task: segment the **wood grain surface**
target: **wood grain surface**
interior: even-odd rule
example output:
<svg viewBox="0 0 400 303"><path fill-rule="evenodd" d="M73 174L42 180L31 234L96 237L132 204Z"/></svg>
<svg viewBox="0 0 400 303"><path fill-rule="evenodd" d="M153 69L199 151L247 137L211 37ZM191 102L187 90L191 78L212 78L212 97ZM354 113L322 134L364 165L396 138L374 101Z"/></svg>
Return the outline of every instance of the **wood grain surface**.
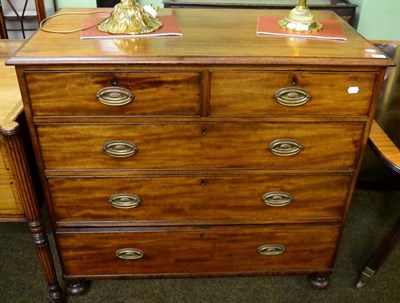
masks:
<svg viewBox="0 0 400 303"><path fill-rule="evenodd" d="M127 177L109 178L111 177L50 178L48 182L52 201L52 206L58 225L63 226L142 226L222 224L237 224L252 223L257 224L274 223L334 222L340 220L344 210L343 205L347 195L350 175L261 175L246 175L240 176L179 176ZM109 199L115 194L129 194L138 196L142 203L135 208L121 209L112 206ZM263 201L263 194L274 193L286 192L292 196L292 202L285 206L268 206Z"/></svg>
<svg viewBox="0 0 400 303"><path fill-rule="evenodd" d="M241 10L237 9L225 10L222 14L220 10L200 9L161 9L159 15L173 15L177 16L183 35L182 37L168 37L152 39L143 38L127 39L103 39L81 40L80 33L68 34L57 34L42 32L38 32L35 39L30 40L24 49L9 61L9 64L72 64L76 63L89 64L137 63L194 64L214 63L223 64L251 64L290 65L294 64L300 66L304 64L321 65L372 66L391 65L391 60L385 58L373 58L373 54L383 54L377 48L366 40L342 19L332 12L326 11L314 11L317 20L334 20L340 23L348 40L344 42L289 38L256 36L257 15L270 15L283 17L287 16L287 10ZM46 25L47 30L64 30L81 28L83 19L94 15L63 15L49 21ZM74 9L60 9L60 13L90 12L94 9L78 8ZM108 17L108 9L105 13L97 15ZM105 10L97 8L98 12ZM62 43L55 43L61 39ZM372 49L372 53L365 50Z"/></svg>
<svg viewBox="0 0 400 303"><path fill-rule="evenodd" d="M37 125L44 165L46 170L139 169L171 169L241 169L314 169L319 168L334 169L353 168L360 148L359 142L362 132L362 124L270 123L165 123L149 124L143 123L114 125L101 124ZM269 151L270 144L277 139L295 139L304 147L299 154L292 156L276 156ZM124 158L115 158L103 152L106 142L121 141L135 144L138 149L137 154Z"/></svg>
<svg viewBox="0 0 400 303"><path fill-rule="evenodd" d="M57 235L59 240L61 259L64 265L64 271L67 276L114 276L179 275L197 274L218 275L236 272L249 273L267 273L289 271L326 270L331 268L334 254L334 249L338 234L338 226L264 227L250 227L245 228L239 227L209 228L199 228L195 230L178 229L160 230L123 230L115 232L104 231L100 233L92 232L61 232ZM122 260L116 257L116 251L123 248L134 248L142 250L145 256L137 260ZM257 251L259 247L268 244L277 244L285 246L285 250L281 255L267 256L260 255Z"/></svg>

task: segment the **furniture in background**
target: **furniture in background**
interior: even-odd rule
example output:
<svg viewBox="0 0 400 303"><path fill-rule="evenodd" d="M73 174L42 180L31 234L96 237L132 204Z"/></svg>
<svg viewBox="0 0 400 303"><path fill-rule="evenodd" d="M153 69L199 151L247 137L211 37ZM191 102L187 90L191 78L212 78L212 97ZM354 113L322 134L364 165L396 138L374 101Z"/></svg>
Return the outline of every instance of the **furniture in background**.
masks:
<svg viewBox="0 0 400 303"><path fill-rule="evenodd" d="M254 26L258 16L257 10L232 10L227 17L223 10L161 9L159 15L176 16L184 36L167 38L80 40L80 33L58 36L55 43L54 34L40 32L7 62L16 66L38 166L64 277L72 293L83 291L83 281L95 279L255 275L266 274L306 274L313 288L322 289L328 287L342 230L344 226L386 68L394 63L344 21L330 11L315 11L316 17L339 22L348 40L341 42L325 40L293 39L256 35ZM71 19L59 18L48 24L48 30L80 26L83 16ZM268 15L283 19L287 11L267 10ZM84 9L61 9L66 13Z"/></svg>
<svg viewBox="0 0 400 303"><path fill-rule="evenodd" d="M119 0L97 0L97 7L113 7L121 1Z"/></svg>
<svg viewBox="0 0 400 303"><path fill-rule="evenodd" d="M163 0L164 8L227 8L250 9L275 9L292 10L296 5L298 0L251 0L249 1L237 0ZM347 0L332 0L328 1L324 0L308 0L308 6L313 10L329 10L333 11L340 16L354 27L355 16L357 5L351 3Z"/></svg>
<svg viewBox="0 0 400 303"><path fill-rule="evenodd" d="M42 20L46 18L46 15L53 14L56 9L56 0L1 0L0 9L1 9L0 16L0 35L1 39L14 38L26 38L38 29L38 25Z"/></svg>
<svg viewBox="0 0 400 303"><path fill-rule="evenodd" d="M23 125L23 105L14 67L4 65L6 59L23 44L23 40L0 40L0 62L1 84L1 95L0 126L7 121L17 121ZM15 173L11 167L10 157L5 138L0 135L0 195L1 199L0 204L0 221L25 221L23 208L20 196L20 192L15 179Z"/></svg>
<svg viewBox="0 0 400 303"><path fill-rule="evenodd" d="M378 42L377 46L383 50L389 57L393 58L397 65L387 70L383 87L374 121L371 130L368 143L371 149L374 153L366 154L371 156L366 160L360 175L358 186L370 190L389 190L398 191L400 188L400 135L399 127L400 123L400 42L390 41L392 42ZM378 270L394 248L398 244L400 237L400 214L398 214L398 218L393 228L385 241L372 257L362 272L356 287L361 288ZM387 201L389 203L398 202L400 201ZM374 161L381 162L374 165Z"/></svg>
<svg viewBox="0 0 400 303"><path fill-rule="evenodd" d="M56 275L52 255L45 230L41 219L38 197L41 197L36 180L35 167L32 162L33 151L31 146L22 105L21 96L14 67L3 66L6 58L19 48L23 44L23 40L0 40L1 101L0 124L0 222L21 221L27 221L33 240L38 257L46 278L50 295L55 302L61 302L61 292Z"/></svg>
<svg viewBox="0 0 400 303"><path fill-rule="evenodd" d="M0 39L7 39L8 37L5 21L2 6L0 1Z"/></svg>

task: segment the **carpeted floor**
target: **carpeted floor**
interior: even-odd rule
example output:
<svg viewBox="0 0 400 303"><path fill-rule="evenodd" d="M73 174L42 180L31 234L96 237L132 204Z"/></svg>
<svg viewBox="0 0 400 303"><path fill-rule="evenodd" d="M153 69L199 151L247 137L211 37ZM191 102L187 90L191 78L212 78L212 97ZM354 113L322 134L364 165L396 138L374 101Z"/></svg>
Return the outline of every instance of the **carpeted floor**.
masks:
<svg viewBox="0 0 400 303"><path fill-rule="evenodd" d="M309 288L305 276L273 277L204 278L192 279L152 279L146 280L94 281L88 293L82 296L68 298L68 303L146 303L167 302L176 303L241 302L296 303L300 302L311 303L325 302L334 303L376 303L391 303L400 302L400 247L397 247L384 265L371 281L362 290L354 287L359 273L372 253L379 245L400 212L400 192L390 192L382 193L357 190L354 197L346 227L340 245L329 290L316 291ZM0 223L0 303L38 303L49 302L46 283L36 257L30 236L25 223ZM60 272L57 258L56 260L57 270Z"/></svg>

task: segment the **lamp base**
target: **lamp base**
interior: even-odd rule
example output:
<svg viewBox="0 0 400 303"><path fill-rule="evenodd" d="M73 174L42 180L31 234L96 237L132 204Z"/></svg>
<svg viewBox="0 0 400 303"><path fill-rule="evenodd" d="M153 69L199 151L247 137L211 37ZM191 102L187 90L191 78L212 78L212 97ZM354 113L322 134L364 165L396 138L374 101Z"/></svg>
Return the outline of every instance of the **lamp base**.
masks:
<svg viewBox="0 0 400 303"><path fill-rule="evenodd" d="M287 17L279 21L278 24L280 27L290 31L301 32L315 32L321 30L323 27L323 25L315 20L315 17L306 5L299 5L292 9Z"/></svg>
<svg viewBox="0 0 400 303"><path fill-rule="evenodd" d="M134 35L145 34L152 32L162 27L162 23L157 18L157 12L153 9L147 8L147 10L135 0L121 0L121 2L116 5L112 11L110 17L100 23L97 27L99 31L106 32L113 34L130 34Z"/></svg>

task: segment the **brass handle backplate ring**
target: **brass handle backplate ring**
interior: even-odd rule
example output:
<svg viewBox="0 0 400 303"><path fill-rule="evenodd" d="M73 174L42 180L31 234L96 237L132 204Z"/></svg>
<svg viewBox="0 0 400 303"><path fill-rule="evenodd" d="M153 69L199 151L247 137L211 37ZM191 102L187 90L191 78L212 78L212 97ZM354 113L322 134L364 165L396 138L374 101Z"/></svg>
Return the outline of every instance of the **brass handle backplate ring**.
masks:
<svg viewBox="0 0 400 303"><path fill-rule="evenodd" d="M121 87L107 87L103 88L98 91L96 96L99 101L104 104L110 106L122 106L127 104L131 102L135 97L133 93L129 90Z"/></svg>
<svg viewBox="0 0 400 303"><path fill-rule="evenodd" d="M277 244L266 244L268 245L263 245L258 248L258 252L260 255L267 256L273 256L282 254L285 250L285 248L283 245Z"/></svg>
<svg viewBox="0 0 400 303"><path fill-rule="evenodd" d="M286 206L292 203L293 199L290 193L284 192L268 192L263 195L262 199L265 204L269 206L275 207L279 207Z"/></svg>
<svg viewBox="0 0 400 303"><path fill-rule="evenodd" d="M116 256L121 259L126 260L135 260L140 259L144 257L144 255L143 251L140 250L135 248L124 248L116 251Z"/></svg>
<svg viewBox="0 0 400 303"><path fill-rule="evenodd" d="M308 102L311 98L311 94L306 90L301 88L295 87L288 87L280 89L276 92L275 97L277 102L282 105L287 106L294 107L303 105Z"/></svg>
<svg viewBox="0 0 400 303"><path fill-rule="evenodd" d="M293 156L301 152L303 148L303 147L300 142L294 139L279 139L272 141L269 146L269 149L272 154L279 156Z"/></svg>
<svg viewBox="0 0 400 303"><path fill-rule="evenodd" d="M114 194L116 195L112 195L109 199L109 202L113 207L121 209L128 209L135 208L141 205L141 200L139 196L131 194Z"/></svg>
<svg viewBox="0 0 400 303"><path fill-rule="evenodd" d="M137 153L138 149L136 145L133 143L125 141L113 140L115 141L110 141L104 144L103 149L104 152L108 155L112 157L121 158L129 157L132 156Z"/></svg>

